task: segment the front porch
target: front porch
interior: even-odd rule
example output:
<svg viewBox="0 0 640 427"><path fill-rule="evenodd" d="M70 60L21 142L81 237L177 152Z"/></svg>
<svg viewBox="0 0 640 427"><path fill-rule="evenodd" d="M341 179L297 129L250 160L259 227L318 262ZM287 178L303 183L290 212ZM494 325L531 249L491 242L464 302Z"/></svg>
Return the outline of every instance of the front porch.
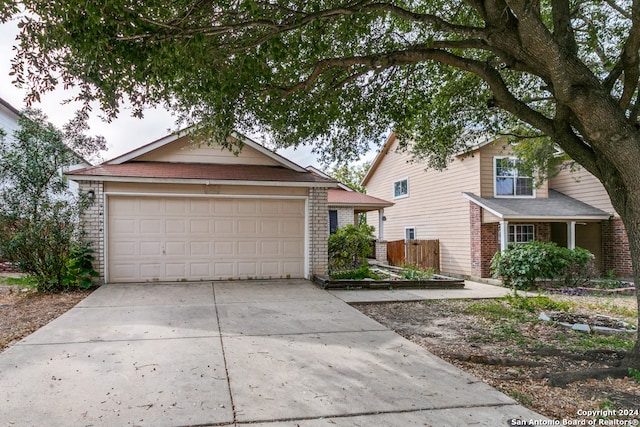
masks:
<svg viewBox="0 0 640 427"><path fill-rule="evenodd" d="M608 213L569 197L561 193L551 190L548 198L534 199L483 198L468 193L462 193L470 202L471 268L473 277L491 277L490 265L492 257L499 251L504 250L511 244L525 243L532 240L555 243L561 246L571 248L579 247L589 250L594 256L594 267L601 274L612 269L618 277L627 277L631 275L631 262L625 233L618 233L622 221Z"/></svg>

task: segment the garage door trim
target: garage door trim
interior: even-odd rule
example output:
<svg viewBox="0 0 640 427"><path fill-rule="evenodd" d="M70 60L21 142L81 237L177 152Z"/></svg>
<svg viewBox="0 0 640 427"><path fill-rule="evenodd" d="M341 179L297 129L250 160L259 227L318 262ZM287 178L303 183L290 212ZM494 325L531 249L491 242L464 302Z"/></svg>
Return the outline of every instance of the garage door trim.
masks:
<svg viewBox="0 0 640 427"><path fill-rule="evenodd" d="M152 192L137 193L131 192L104 192L104 211L103 226L105 238L103 250L105 283L110 283L109 272L109 233L108 226L110 213L108 200L110 196L121 197L141 197L172 198L182 198L187 199L191 198L228 199L260 199L283 200L304 200L304 252L304 276L308 278L309 274L309 200L308 196L284 195L241 194L206 194L164 193L160 192L156 193Z"/></svg>

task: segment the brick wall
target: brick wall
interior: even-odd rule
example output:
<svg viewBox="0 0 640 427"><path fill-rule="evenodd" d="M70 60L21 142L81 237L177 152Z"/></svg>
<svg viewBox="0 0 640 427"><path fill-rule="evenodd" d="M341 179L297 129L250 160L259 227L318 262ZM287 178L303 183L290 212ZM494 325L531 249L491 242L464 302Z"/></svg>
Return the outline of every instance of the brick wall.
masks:
<svg viewBox="0 0 640 427"><path fill-rule="evenodd" d="M327 241L329 233L328 207L327 198L327 188L309 188L309 235L309 251L310 275L318 274L319 275L326 274L328 263L328 246Z"/></svg>
<svg viewBox="0 0 640 427"><path fill-rule="evenodd" d="M482 275L482 259L481 255L482 251L481 232L481 212L482 208L474 203L469 202L470 208L470 229L471 273L473 277L486 277Z"/></svg>
<svg viewBox="0 0 640 427"><path fill-rule="evenodd" d="M491 277L491 271L490 266L493 256L500 250L499 231L499 223L487 223L481 225L481 249L482 247L481 256L481 277Z"/></svg>
<svg viewBox="0 0 640 427"><path fill-rule="evenodd" d="M633 277L633 272L628 239L624 225L620 218L614 218L614 219L602 222L602 242L603 264L604 271L614 270L617 277Z"/></svg>
<svg viewBox="0 0 640 427"><path fill-rule="evenodd" d="M349 224L356 225L354 222L354 209L352 208L329 206L327 210L336 210L337 212L338 228L342 228Z"/></svg>
<svg viewBox="0 0 640 427"><path fill-rule="evenodd" d="M87 242L94 251L93 255L95 259L93 263L93 267L99 274L95 281L96 283L100 284L104 283L104 276L105 272L104 257L105 240L104 231L104 199L103 182L80 182L80 192L85 194L92 190L95 196L93 201L83 215L82 222L83 240Z"/></svg>
<svg viewBox="0 0 640 427"><path fill-rule="evenodd" d="M387 263L386 262L388 261L387 256L387 241L383 240L376 240L375 243L375 259L378 261Z"/></svg>

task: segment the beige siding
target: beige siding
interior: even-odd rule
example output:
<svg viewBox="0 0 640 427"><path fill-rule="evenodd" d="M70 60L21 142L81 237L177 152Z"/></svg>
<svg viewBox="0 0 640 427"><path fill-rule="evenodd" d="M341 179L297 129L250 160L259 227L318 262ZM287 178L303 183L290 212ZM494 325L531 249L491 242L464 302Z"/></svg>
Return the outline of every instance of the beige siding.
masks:
<svg viewBox="0 0 640 427"><path fill-rule="evenodd" d="M139 161L175 162L188 163L205 163L228 164L261 165L279 165L276 161L266 156L253 148L245 146L238 156L227 149L223 148L216 144L212 145L203 144L199 145L192 143L186 136L164 146L140 156L134 160Z"/></svg>
<svg viewBox="0 0 640 427"><path fill-rule="evenodd" d="M366 186L367 194L395 202L394 206L385 208L384 238L388 241L403 239L405 227L416 227L417 239L440 239L441 271L467 275L471 273L470 258L469 201L462 196L462 192L480 193L479 166L479 159L475 157L455 158L446 171L426 170L424 164L408 162L410 156L395 152L396 145L394 142L389 151L381 160ZM404 178L409 178L409 197L393 199L393 182ZM378 216L376 211L368 214L368 224L378 226Z"/></svg>
<svg viewBox="0 0 640 427"><path fill-rule="evenodd" d="M552 178L550 184L551 188L564 194L607 212L614 214L615 210L612 205L606 191L600 181L582 167L574 172L564 168L557 177Z"/></svg>
<svg viewBox="0 0 640 427"><path fill-rule="evenodd" d="M197 184L198 185L178 184L159 184L112 182L104 182L104 191L111 193L155 193L178 194L190 194L194 195L201 194L244 195L274 195L297 196L307 196L308 192L308 188L294 187L278 187L256 186L209 185Z"/></svg>
<svg viewBox="0 0 640 427"><path fill-rule="evenodd" d="M496 141L496 142L488 144L476 151L474 155L480 157L481 171L481 197L489 198L494 197L494 158L497 156L514 156L513 151L503 138ZM535 189L536 198L548 198L548 184L546 180L541 186Z"/></svg>

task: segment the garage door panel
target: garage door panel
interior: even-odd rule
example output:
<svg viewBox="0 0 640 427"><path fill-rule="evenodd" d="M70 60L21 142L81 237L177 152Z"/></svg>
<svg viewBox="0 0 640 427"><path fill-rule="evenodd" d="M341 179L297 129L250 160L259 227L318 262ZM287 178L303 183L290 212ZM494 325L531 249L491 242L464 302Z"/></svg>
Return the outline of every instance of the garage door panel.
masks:
<svg viewBox="0 0 640 427"><path fill-rule="evenodd" d="M146 198L142 198L144 199L140 199L139 206L139 213L145 215L149 215L153 216L160 215L164 212L165 206L165 199Z"/></svg>
<svg viewBox="0 0 640 427"><path fill-rule="evenodd" d="M127 257L137 255L137 243L132 241L118 241L111 246L113 253L118 255Z"/></svg>
<svg viewBox="0 0 640 427"><path fill-rule="evenodd" d="M282 242L282 255L285 257L295 257L302 253L303 249L303 245L298 241L291 240Z"/></svg>
<svg viewBox="0 0 640 427"><path fill-rule="evenodd" d="M234 254L234 242L230 241L216 241L214 244L214 256L217 257L221 256L222 257L228 256Z"/></svg>
<svg viewBox="0 0 640 427"><path fill-rule="evenodd" d="M239 241L238 244L238 248L237 252L239 256L243 257L248 256L254 256L258 254L258 243L254 241L255 242L249 241Z"/></svg>
<svg viewBox="0 0 640 427"><path fill-rule="evenodd" d="M162 234L164 231L163 222L159 219L140 219L140 232L150 234Z"/></svg>
<svg viewBox="0 0 640 427"><path fill-rule="evenodd" d="M211 252L210 247L211 247L210 242L194 241L189 242L190 246L190 255L195 257L206 256L210 256Z"/></svg>
<svg viewBox="0 0 640 427"><path fill-rule="evenodd" d="M187 277L186 270L186 265L183 263L166 263L165 266L165 277L168 279L177 279L179 280Z"/></svg>
<svg viewBox="0 0 640 427"><path fill-rule="evenodd" d="M109 196L109 219L108 264L110 281L119 282L169 280L205 280L210 279L304 277L304 200L254 199L180 198Z"/></svg>
<svg viewBox="0 0 640 427"><path fill-rule="evenodd" d="M165 243L165 252L166 256L178 256L183 257L186 255L188 255L186 249L187 242L183 241L170 241Z"/></svg>
<svg viewBox="0 0 640 427"><path fill-rule="evenodd" d="M236 222L232 219L215 219L214 222L214 228L213 233L216 235L234 235L236 232L236 228L235 226Z"/></svg>
<svg viewBox="0 0 640 427"><path fill-rule="evenodd" d="M111 224L109 228L110 233L132 233L136 232L137 226L137 221L134 219L117 219L119 220L114 220Z"/></svg>
<svg viewBox="0 0 640 427"><path fill-rule="evenodd" d="M140 250L139 255L142 256L158 256L162 255L162 241L142 241L139 245Z"/></svg>

